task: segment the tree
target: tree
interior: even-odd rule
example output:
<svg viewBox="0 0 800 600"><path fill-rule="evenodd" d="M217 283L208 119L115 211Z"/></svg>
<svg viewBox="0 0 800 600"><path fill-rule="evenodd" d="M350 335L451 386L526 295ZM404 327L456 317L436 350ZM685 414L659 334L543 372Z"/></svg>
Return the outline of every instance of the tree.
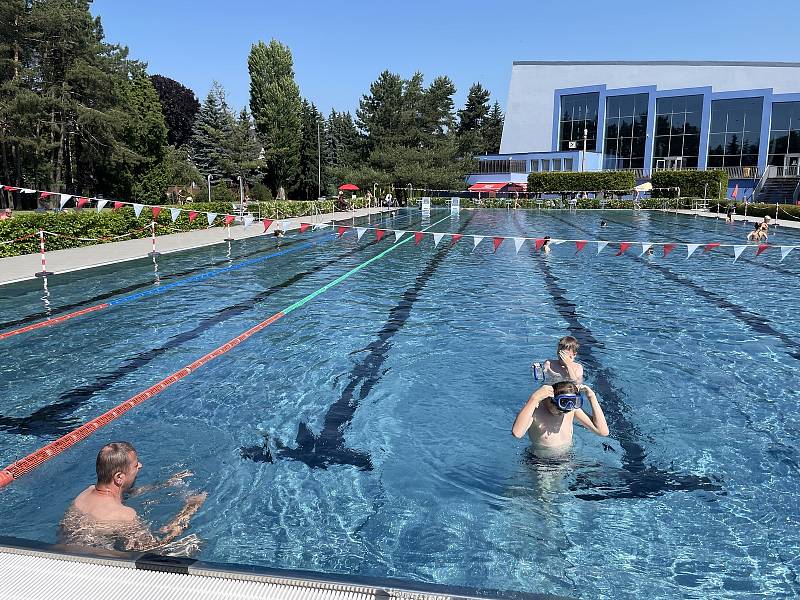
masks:
<svg viewBox="0 0 800 600"><path fill-rule="evenodd" d="M266 166L266 180L274 193L281 186L288 187L296 181L298 175L302 122L300 93L294 78L292 54L288 47L273 39L268 45L261 42L252 45L248 61L250 79L250 105L258 135L263 146Z"/></svg>
<svg viewBox="0 0 800 600"><path fill-rule="evenodd" d="M502 111L498 102L495 102L490 111L484 120L481 126L481 134L483 147L483 151L490 153L495 153L499 152L500 145L504 121L504 117Z"/></svg>
<svg viewBox="0 0 800 600"><path fill-rule="evenodd" d="M210 175L215 179L230 176L229 167L232 161L230 154L230 148L235 121L228 107L225 92L220 84L214 80L212 87L198 113L196 118L190 143L192 150L192 160L197 168L206 176Z"/></svg>
<svg viewBox="0 0 800 600"><path fill-rule="evenodd" d="M327 166L333 168L352 166L363 160L362 151L362 139L350 113L331 110L326 125L326 150L324 157Z"/></svg>
<svg viewBox="0 0 800 600"><path fill-rule="evenodd" d="M464 109L458 111L458 123L457 132L459 148L459 154L463 157L467 158L483 152L485 147L481 130L484 121L490 110L489 105L490 93L482 87L481 83L475 83L470 88Z"/></svg>
<svg viewBox="0 0 800 600"><path fill-rule="evenodd" d="M152 83L158 93L164 117L168 130L168 143L178 148L188 142L191 136L194 123L200 104L193 91L176 81L167 77L157 74L150 77Z"/></svg>
<svg viewBox="0 0 800 600"><path fill-rule="evenodd" d="M371 84L369 94L362 96L359 107L356 113L358 127L364 132L366 149L368 153L382 145L397 142L401 134L401 127L404 104L403 97L404 85L401 77L387 70L382 72L376 81Z"/></svg>
<svg viewBox="0 0 800 600"><path fill-rule="evenodd" d="M261 146L257 138L253 122L246 108L243 108L240 112L239 116L232 128L229 140L223 140L222 145L227 149L221 166L231 179L240 176L245 179L254 181L259 179L259 169L263 166L263 162L260 158Z"/></svg>
<svg viewBox="0 0 800 600"><path fill-rule="evenodd" d="M456 89L452 81L446 76L437 76L425 91L421 114L422 127L429 143L440 140L452 132L455 126L454 104L453 99Z"/></svg>

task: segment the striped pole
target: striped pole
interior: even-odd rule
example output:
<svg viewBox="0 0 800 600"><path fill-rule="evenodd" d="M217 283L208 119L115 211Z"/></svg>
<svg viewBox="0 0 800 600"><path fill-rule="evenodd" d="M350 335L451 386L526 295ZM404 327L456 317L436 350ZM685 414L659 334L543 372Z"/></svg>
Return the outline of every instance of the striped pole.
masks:
<svg viewBox="0 0 800 600"><path fill-rule="evenodd" d="M39 232L40 245L41 265L41 271L34 274L37 277L46 277L53 274L52 272L48 272L46 267L45 246L45 240L44 231L40 229Z"/></svg>
<svg viewBox="0 0 800 600"><path fill-rule="evenodd" d="M147 255L151 257L156 257L161 254L156 250L156 239L155 228L156 224L153 220L150 225L151 227L152 251Z"/></svg>

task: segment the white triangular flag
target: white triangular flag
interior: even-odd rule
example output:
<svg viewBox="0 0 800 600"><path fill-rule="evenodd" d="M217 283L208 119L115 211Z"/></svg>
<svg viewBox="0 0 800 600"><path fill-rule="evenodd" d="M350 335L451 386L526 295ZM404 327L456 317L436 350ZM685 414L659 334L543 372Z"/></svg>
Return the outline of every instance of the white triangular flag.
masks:
<svg viewBox="0 0 800 600"><path fill-rule="evenodd" d="M250 226L254 221L254 217L247 215L243 217L243 224L244 228L246 228Z"/></svg>
<svg viewBox="0 0 800 600"><path fill-rule="evenodd" d="M780 262L782 262L785 258L795 247L796 246L780 246L781 252L781 257Z"/></svg>
<svg viewBox="0 0 800 600"><path fill-rule="evenodd" d="M747 245L735 245L734 248L734 262L737 262L736 261L742 253L747 247Z"/></svg>
<svg viewBox="0 0 800 600"><path fill-rule="evenodd" d="M327 227L330 225L327 223L321 222L314 225L313 229L316 230L322 229Z"/></svg>
<svg viewBox="0 0 800 600"><path fill-rule="evenodd" d="M598 241L597 246L598 244L597 251L598 256L602 250L607 246L609 242L607 241Z"/></svg>
<svg viewBox="0 0 800 600"><path fill-rule="evenodd" d="M288 231L289 224L288 221L283 220L278 223L278 228L284 232Z"/></svg>
<svg viewBox="0 0 800 600"><path fill-rule="evenodd" d="M516 238L513 238L517 254L518 253L525 242L527 238L514 237Z"/></svg>
<svg viewBox="0 0 800 600"><path fill-rule="evenodd" d="M433 233L434 244L435 248L442 239L445 234L443 233Z"/></svg>
<svg viewBox="0 0 800 600"><path fill-rule="evenodd" d="M699 248L701 244L693 243L691 244L687 244L687 259Z"/></svg>
<svg viewBox="0 0 800 600"><path fill-rule="evenodd" d="M399 241L402 236L407 232L403 230L394 230L395 239L395 243Z"/></svg>
<svg viewBox="0 0 800 600"><path fill-rule="evenodd" d="M474 245L473 250L476 248L479 243L483 240L485 236L473 236Z"/></svg>
<svg viewBox="0 0 800 600"><path fill-rule="evenodd" d="M62 209L66 203L72 196L68 194L60 194L60 204L59 208Z"/></svg>
<svg viewBox="0 0 800 600"><path fill-rule="evenodd" d="M561 239L551 239L549 243L549 245L556 245L561 244L565 242L565 240Z"/></svg>
<svg viewBox="0 0 800 600"><path fill-rule="evenodd" d="M99 213L105 206L108 202L108 200L98 200L97 203L97 212Z"/></svg>
<svg viewBox="0 0 800 600"><path fill-rule="evenodd" d="M21 188L19 191L22 193L34 193L38 190Z"/></svg>
<svg viewBox="0 0 800 600"><path fill-rule="evenodd" d="M359 241L366 231L366 227L356 227L357 239Z"/></svg>
<svg viewBox="0 0 800 600"><path fill-rule="evenodd" d="M171 218L172 222L175 223L180 214L181 210L177 208L170 208Z"/></svg>
<svg viewBox="0 0 800 600"><path fill-rule="evenodd" d="M643 242L641 243L642 247L642 252L640 256L644 256L650 248L652 248L653 244L649 242Z"/></svg>
<svg viewBox="0 0 800 600"><path fill-rule="evenodd" d="M137 217L138 218L142 212L143 206L142 204L138 204L134 203L133 206L136 218Z"/></svg>
<svg viewBox="0 0 800 600"><path fill-rule="evenodd" d="M218 215L217 213L209 212L211 213L206 213L207 215L208 226L210 227Z"/></svg>

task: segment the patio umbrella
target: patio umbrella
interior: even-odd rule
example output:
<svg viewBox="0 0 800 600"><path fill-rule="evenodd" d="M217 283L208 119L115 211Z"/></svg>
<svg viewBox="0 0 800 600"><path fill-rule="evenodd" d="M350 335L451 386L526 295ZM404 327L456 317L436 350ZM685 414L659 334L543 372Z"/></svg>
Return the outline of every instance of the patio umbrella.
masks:
<svg viewBox="0 0 800 600"><path fill-rule="evenodd" d="M338 189L342 191L355 191L359 190L358 186L355 185L350 183L340 185Z"/></svg>

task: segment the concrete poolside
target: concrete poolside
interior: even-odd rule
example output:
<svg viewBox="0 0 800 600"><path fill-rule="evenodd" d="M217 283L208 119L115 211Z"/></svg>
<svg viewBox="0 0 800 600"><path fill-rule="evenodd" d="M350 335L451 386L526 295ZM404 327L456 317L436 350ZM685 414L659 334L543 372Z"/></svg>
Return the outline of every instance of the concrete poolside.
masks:
<svg viewBox="0 0 800 600"><path fill-rule="evenodd" d="M46 252L47 271L58 274L145 258L152 249L151 237L128 240ZM157 252L167 254L223 243L228 236L227 228L218 226L211 228L157 236ZM33 279L41 269L41 259L38 253L0 259L0 285ZM280 219L287 231L299 229L301 222L310 223L345 221L356 218L386 212L393 209L376 207L349 211ZM237 240L265 235L262 224L257 221L246 229L240 225L233 226L229 229L231 238ZM276 225L272 225L267 235L271 234Z"/></svg>
<svg viewBox="0 0 800 600"><path fill-rule="evenodd" d="M703 210L679 209L666 209L661 212L681 214L691 216L699 216L709 218L715 218L725 220L726 216L725 213L719 213ZM775 219L774 215L771 215L771 224L776 225L780 228L782 227L800 229L800 222L786 219ZM746 216L737 214L733 216L735 221L745 221L751 223L762 222L763 216Z"/></svg>

